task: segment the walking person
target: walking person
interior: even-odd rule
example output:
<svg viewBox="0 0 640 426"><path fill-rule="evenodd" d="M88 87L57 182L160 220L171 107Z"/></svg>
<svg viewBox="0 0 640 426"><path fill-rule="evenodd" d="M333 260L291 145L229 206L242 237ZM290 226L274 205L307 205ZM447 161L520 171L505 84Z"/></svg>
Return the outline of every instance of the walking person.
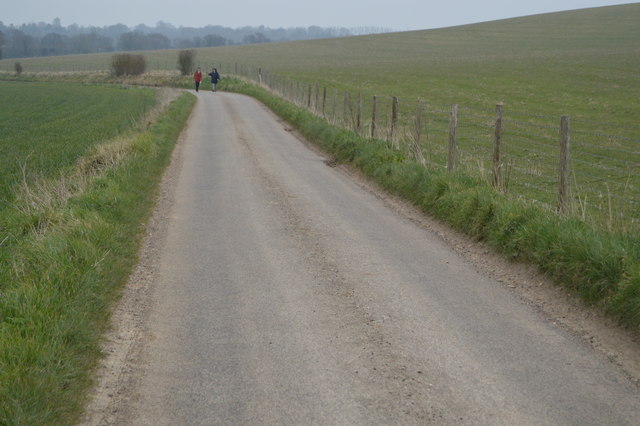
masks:
<svg viewBox="0 0 640 426"><path fill-rule="evenodd" d="M214 93L216 90L216 86L219 81L221 78L216 68L213 68L212 72L207 74L210 76L211 76L212 90Z"/></svg>
<svg viewBox="0 0 640 426"><path fill-rule="evenodd" d="M203 76L200 68L198 67L194 74L194 78L196 93L197 91L198 93L200 84L203 78Z"/></svg>

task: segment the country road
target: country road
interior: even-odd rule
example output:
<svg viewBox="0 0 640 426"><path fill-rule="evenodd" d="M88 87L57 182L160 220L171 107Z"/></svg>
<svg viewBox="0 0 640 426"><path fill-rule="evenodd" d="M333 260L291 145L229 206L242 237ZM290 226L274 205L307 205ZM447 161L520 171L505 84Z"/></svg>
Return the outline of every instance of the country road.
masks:
<svg viewBox="0 0 640 426"><path fill-rule="evenodd" d="M251 98L225 93L202 92L173 163L173 182L165 194L166 209L151 230L153 242L141 261L146 265L131 282L120 309L113 315L119 323L86 424L156 425L384 425L389 424L640 425L640 391L632 376L582 337L551 320L507 286L475 268L439 236L343 172L327 165L325 157L306 146L285 124Z"/></svg>

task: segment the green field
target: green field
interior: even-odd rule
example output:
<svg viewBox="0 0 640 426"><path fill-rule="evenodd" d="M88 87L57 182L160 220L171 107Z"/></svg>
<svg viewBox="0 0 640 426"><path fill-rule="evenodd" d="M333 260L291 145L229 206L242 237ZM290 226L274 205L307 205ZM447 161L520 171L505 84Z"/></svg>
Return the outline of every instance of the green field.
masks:
<svg viewBox="0 0 640 426"><path fill-rule="evenodd" d="M224 73L235 72L235 64L249 65L309 83L320 83L343 89L381 95L392 95L409 99L420 96L435 104L457 103L470 107L492 110L496 102L502 101L515 110L552 115L569 114L576 118L593 118L596 114L600 121L635 124L640 108L634 101L640 90L638 67L640 63L640 3L616 6L534 16L442 29L312 41L197 49L196 63L204 67L219 66ZM108 69L111 55L84 55L67 57L26 59L20 60L27 70ZM150 70L176 68L176 51L145 51ZM14 60L0 60L0 69L12 70Z"/></svg>
<svg viewBox="0 0 640 426"><path fill-rule="evenodd" d="M640 140L640 72L640 3L625 5L532 16L443 29L324 40L197 49L196 64L205 68L216 66L226 75L238 73L255 77L259 68L266 74L301 82L301 92L308 86L326 88L331 97L338 90L338 110L344 106L343 98L348 91L352 100L363 95L363 133L367 133L373 95L378 96L378 137L385 139L392 95L399 98L400 120L406 125L400 136L409 139L419 98L427 103L421 142L424 154L432 167L441 168L446 166L450 104L459 104L459 168L490 181L494 113L497 102L504 102L503 168L508 192L514 196L536 201L554 209L557 197L558 140L560 116L567 115L571 118L572 139L571 207L574 214L612 229L635 229L640 221L640 151L637 147ZM25 70L107 69L110 54L22 60ZM177 50L144 52L151 71L176 69ZM11 69L13 61L0 61L0 69ZM151 74L146 77L148 84L154 84L156 78Z"/></svg>
<svg viewBox="0 0 640 426"><path fill-rule="evenodd" d="M153 205L155 190L179 134L192 108L194 98L187 95L160 109L156 89L58 83L0 82L0 205L0 425L75 424L82 413L100 354L100 336L107 329L110 309L134 265L143 227Z"/></svg>
<svg viewBox="0 0 640 426"><path fill-rule="evenodd" d="M129 129L155 102L154 90L110 87L6 82L0 81L0 104L4 106L0 111L0 211L6 208L13 198L12 189L25 178L29 181L35 177L53 177L63 169L72 165L93 146Z"/></svg>

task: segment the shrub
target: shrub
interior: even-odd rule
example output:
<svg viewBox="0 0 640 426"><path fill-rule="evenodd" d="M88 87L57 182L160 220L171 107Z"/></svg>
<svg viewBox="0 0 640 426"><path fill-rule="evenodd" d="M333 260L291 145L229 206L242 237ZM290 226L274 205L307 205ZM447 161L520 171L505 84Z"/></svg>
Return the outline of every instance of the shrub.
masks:
<svg viewBox="0 0 640 426"><path fill-rule="evenodd" d="M15 62L14 67L16 74L19 75L22 73L23 69L23 68L20 62Z"/></svg>
<svg viewBox="0 0 640 426"><path fill-rule="evenodd" d="M193 69L193 65L195 56L195 50L182 50L179 52L178 63L178 68L183 76L185 75L189 75Z"/></svg>
<svg viewBox="0 0 640 426"><path fill-rule="evenodd" d="M146 69L146 60L143 55L125 54L117 54L112 57L112 70L116 76L131 75L140 75L144 73Z"/></svg>

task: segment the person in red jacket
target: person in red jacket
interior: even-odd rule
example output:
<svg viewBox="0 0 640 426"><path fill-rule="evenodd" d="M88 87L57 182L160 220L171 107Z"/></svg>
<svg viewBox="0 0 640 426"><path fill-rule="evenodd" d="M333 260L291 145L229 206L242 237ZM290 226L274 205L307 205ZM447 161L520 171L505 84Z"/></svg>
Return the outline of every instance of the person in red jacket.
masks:
<svg viewBox="0 0 640 426"><path fill-rule="evenodd" d="M194 74L194 79L196 92L200 91L199 90L199 87L203 77L200 67L199 69L198 67Z"/></svg>

